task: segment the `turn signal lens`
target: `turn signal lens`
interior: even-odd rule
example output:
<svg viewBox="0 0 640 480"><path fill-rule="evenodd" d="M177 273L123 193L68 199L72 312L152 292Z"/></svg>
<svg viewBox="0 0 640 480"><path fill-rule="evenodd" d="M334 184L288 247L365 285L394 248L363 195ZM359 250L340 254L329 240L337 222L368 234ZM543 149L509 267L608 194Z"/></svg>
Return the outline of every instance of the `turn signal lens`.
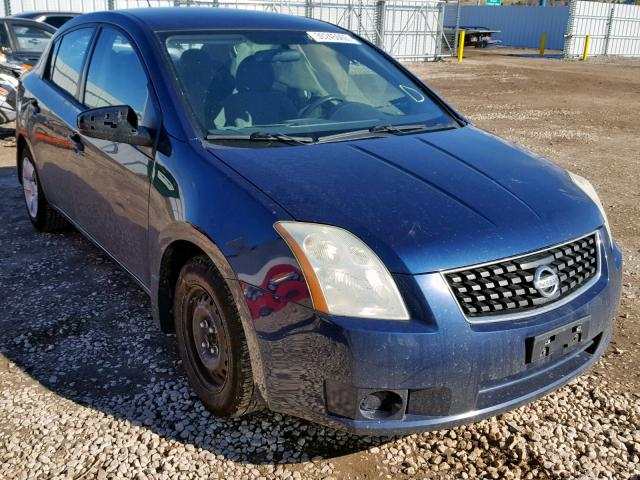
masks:
<svg viewBox="0 0 640 480"><path fill-rule="evenodd" d="M334 315L381 319L408 320L409 315L395 283L385 266L371 249L353 234L341 228L311 223L297 222L277 222L275 228L292 250L302 269L310 291L315 309Z"/></svg>

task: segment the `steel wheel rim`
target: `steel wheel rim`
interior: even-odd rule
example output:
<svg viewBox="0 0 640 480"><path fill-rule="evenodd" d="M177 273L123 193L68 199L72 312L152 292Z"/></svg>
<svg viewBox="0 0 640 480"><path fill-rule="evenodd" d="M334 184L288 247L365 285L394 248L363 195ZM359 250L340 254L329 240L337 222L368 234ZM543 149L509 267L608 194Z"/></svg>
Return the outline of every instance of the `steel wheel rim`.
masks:
<svg viewBox="0 0 640 480"><path fill-rule="evenodd" d="M202 381L206 383L209 388L219 391L223 389L226 383L228 374L228 337L218 308L211 296L200 287L195 287L188 296L188 304L186 323L189 354Z"/></svg>
<svg viewBox="0 0 640 480"><path fill-rule="evenodd" d="M25 157L22 164L22 181L25 201L29 214L32 218L36 218L38 211L38 185L37 176L33 164L29 158Z"/></svg>

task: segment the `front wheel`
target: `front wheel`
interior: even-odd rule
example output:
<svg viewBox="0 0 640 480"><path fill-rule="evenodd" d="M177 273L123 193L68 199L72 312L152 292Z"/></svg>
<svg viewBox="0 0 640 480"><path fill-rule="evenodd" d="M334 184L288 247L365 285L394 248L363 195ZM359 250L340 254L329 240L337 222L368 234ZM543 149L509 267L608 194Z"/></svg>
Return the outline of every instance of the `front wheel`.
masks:
<svg viewBox="0 0 640 480"><path fill-rule="evenodd" d="M49 232L53 232L62 230L68 226L66 219L58 212L51 207L47 201L41 186L35 164L29 150L25 148L22 155L21 168L21 180L27 212L33 225L38 231Z"/></svg>
<svg viewBox="0 0 640 480"><path fill-rule="evenodd" d="M232 296L224 280L207 257L201 256L193 259L183 267L177 283L174 300L174 316L178 349L188 378L195 391L208 410L220 417L237 417L250 413L259 408L255 392L248 348L240 318Z"/></svg>

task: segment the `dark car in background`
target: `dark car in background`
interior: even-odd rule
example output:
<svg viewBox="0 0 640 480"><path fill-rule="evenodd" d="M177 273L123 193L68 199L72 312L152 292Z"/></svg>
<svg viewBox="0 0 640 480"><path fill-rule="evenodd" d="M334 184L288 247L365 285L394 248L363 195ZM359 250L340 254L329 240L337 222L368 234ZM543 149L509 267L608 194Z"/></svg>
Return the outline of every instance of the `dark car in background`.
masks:
<svg viewBox="0 0 640 480"><path fill-rule="evenodd" d="M92 13L67 22L58 32L38 65L23 77L18 101L17 166L29 218L38 231L58 231L69 222L125 269L151 297L153 316L164 332L175 332L180 356L190 383L206 407L219 416L242 416L262 406L361 434L391 434L443 428L495 415L537 398L568 382L598 359L608 345L621 290L622 256L612 237L602 204L589 181L473 126L404 67L369 42L339 27L307 18L227 9L149 9Z"/></svg>
<svg viewBox="0 0 640 480"><path fill-rule="evenodd" d="M33 11L29 12L25 12L13 15L13 17L18 18L29 19L38 22L45 23L54 27L59 28L68 21L82 14L81 13L73 12L62 12L40 11Z"/></svg>
<svg viewBox="0 0 640 480"><path fill-rule="evenodd" d="M15 120L16 92L20 75L24 72L33 67L48 44L56 29L46 24L42 24L31 20L8 17L9 18L0 18L0 124Z"/></svg>
<svg viewBox="0 0 640 480"><path fill-rule="evenodd" d="M31 68L37 62L56 30L57 29L49 25L30 20L8 17L0 18L0 69L6 70L9 69L21 72L25 69Z"/></svg>

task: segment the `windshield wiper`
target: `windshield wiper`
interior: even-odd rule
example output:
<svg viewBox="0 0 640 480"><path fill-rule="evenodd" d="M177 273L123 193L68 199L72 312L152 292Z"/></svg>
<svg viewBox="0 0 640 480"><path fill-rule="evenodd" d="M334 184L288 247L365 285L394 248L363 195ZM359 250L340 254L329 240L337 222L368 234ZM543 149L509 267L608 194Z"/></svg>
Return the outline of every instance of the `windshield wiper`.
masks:
<svg viewBox="0 0 640 480"><path fill-rule="evenodd" d="M315 139L311 137L290 136L285 134L279 133L259 132L255 132L248 135L207 135L206 139L214 141L254 141L275 142L279 142L291 144L307 144L314 143Z"/></svg>
<svg viewBox="0 0 640 480"><path fill-rule="evenodd" d="M300 144L307 144L315 142L315 139L311 137L291 136L281 133L255 132L249 136L250 140L255 141L275 141L291 143Z"/></svg>
<svg viewBox="0 0 640 480"><path fill-rule="evenodd" d="M418 124L392 125L391 124L383 125L378 125L370 128L369 131L373 133L388 133L395 134L412 133L433 131L440 130L445 130L455 128L455 125L447 123L445 124L439 123L434 125Z"/></svg>
<svg viewBox="0 0 640 480"><path fill-rule="evenodd" d="M438 124L430 126L425 124L395 125L386 124L384 125L377 125L367 129L350 131L322 137L319 138L318 143L325 143L349 140L384 137L390 135L396 135L448 129L454 127L449 124Z"/></svg>
<svg viewBox="0 0 640 480"><path fill-rule="evenodd" d="M327 143L358 139L375 138L382 136L397 135L446 129L455 127L449 124L437 124L430 126L423 124L414 124L396 125L387 124L383 125L377 125L367 129L350 131L324 136L317 139L312 137L292 136L281 133L262 132L260 131L247 135L238 134L234 135L221 135L215 134L207 135L206 139L213 141L245 141L268 142L278 142L292 144L305 145L315 143Z"/></svg>
<svg viewBox="0 0 640 480"><path fill-rule="evenodd" d="M380 136L377 132L373 132L369 129L364 130L357 130L349 131L331 135L323 136L318 139L318 143L326 143L343 141L359 139L372 138L379 138ZM385 133L384 131L379 133Z"/></svg>
<svg viewBox="0 0 640 480"><path fill-rule="evenodd" d="M431 130L434 128L423 124L414 124L396 125L387 124L383 125L377 125L368 129L372 133L386 133L399 134L412 132L425 131ZM439 125L435 128L442 128L442 125Z"/></svg>

